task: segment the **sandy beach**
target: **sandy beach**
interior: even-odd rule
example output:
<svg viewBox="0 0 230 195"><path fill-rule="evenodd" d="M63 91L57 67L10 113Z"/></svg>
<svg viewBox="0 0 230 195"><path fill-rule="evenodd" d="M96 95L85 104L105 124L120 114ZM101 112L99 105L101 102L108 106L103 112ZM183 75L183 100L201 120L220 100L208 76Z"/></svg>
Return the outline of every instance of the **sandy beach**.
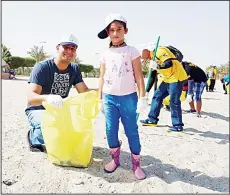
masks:
<svg viewBox="0 0 230 195"><path fill-rule="evenodd" d="M33 153L29 151L26 140L26 136L28 129L27 119L24 113L26 105L26 91L27 83L25 79L21 78L20 80L2 80L2 193L117 193L229 193L229 95L224 95L220 81L216 81L216 92L204 92L203 97L203 107L202 118L197 118L195 114L183 113L183 120L185 125L185 129L184 133L167 132L167 125L171 125L170 113L164 109L161 110L159 127L142 127L139 123L139 131L142 148L142 165L147 175L147 179L140 181L136 180L131 170L130 152L126 136L122 125L120 125L119 137L122 141L121 165L114 173L110 174L104 173L103 169L105 164L110 160L105 132L105 126L104 117L101 113L95 120L95 133L94 148L92 158L92 162L88 168L82 168L64 167L56 166L49 162L45 153ZM84 80L90 88L98 88L97 79L89 78ZM186 111L189 107L187 102L182 102L182 109ZM143 112L138 119L146 118L147 114ZM72 88L71 94L76 93Z"/></svg>

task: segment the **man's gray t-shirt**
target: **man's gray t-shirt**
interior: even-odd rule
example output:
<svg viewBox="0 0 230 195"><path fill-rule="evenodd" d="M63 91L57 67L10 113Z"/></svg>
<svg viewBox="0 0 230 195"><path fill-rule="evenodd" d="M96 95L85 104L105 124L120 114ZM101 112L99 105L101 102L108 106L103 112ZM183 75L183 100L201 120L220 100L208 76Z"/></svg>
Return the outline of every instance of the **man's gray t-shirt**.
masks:
<svg viewBox="0 0 230 195"><path fill-rule="evenodd" d="M54 64L54 59L49 59L44 61L43 61L36 64L33 69L31 73L29 78L28 83L34 83L39 85L42 86L42 90L41 95L50 94L55 94L59 95L63 98L67 97L72 86L77 84L83 82L82 75L81 73L78 65L74 63L70 63L67 69L65 70L59 70L55 63ZM43 109L45 108L41 105L42 106L37 106L29 105L28 103L26 110L35 110Z"/></svg>

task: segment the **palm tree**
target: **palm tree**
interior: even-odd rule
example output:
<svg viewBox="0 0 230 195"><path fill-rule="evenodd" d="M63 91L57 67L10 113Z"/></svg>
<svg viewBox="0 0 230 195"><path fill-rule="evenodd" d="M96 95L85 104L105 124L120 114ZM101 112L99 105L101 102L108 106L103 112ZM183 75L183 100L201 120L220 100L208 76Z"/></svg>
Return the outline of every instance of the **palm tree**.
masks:
<svg viewBox="0 0 230 195"><path fill-rule="evenodd" d="M10 64L12 55L11 54L9 50L9 48L8 48L4 45L2 43L2 59L8 64Z"/></svg>
<svg viewBox="0 0 230 195"><path fill-rule="evenodd" d="M45 51L44 50L43 46L40 47L35 45L34 44L33 48L29 49L31 50L27 52L30 56L36 60L36 62L40 62L40 61L44 60L49 57Z"/></svg>

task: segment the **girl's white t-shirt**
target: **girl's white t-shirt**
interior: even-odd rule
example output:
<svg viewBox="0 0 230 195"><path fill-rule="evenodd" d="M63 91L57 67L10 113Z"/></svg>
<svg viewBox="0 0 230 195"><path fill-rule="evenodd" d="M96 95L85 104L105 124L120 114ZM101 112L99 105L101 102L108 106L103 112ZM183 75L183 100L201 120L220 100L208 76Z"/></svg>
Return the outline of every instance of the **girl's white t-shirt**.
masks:
<svg viewBox="0 0 230 195"><path fill-rule="evenodd" d="M117 96L127 95L136 92L136 87L133 68L132 63L132 61L140 56L140 52L134 47L130 46L123 46L125 47L114 48L110 48L103 52L101 56L100 61L101 64L105 64L105 71L104 78L103 93L105 93L113 95L119 95Z"/></svg>

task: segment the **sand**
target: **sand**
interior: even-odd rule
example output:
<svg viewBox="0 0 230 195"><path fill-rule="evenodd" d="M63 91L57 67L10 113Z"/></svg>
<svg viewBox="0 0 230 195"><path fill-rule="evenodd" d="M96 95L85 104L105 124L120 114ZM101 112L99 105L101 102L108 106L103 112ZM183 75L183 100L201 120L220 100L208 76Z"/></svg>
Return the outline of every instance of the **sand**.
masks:
<svg viewBox="0 0 230 195"><path fill-rule="evenodd" d="M121 165L113 174L108 174L104 173L103 168L104 164L109 161L108 148L105 133L104 117L101 113L95 120L95 135L94 148L92 158L92 162L88 168L58 167L49 162L45 153L33 153L29 151L26 139L28 128L27 120L24 111L26 104L26 91L27 83L23 78L20 80L2 80L2 192L5 193L225 193L229 192L229 95L224 95L220 81L217 81L215 92L204 92L203 97L203 107L202 118L197 118L195 114L191 114L183 113L183 120L185 124L185 133L167 132L166 126L171 124L170 112L162 108L160 116L159 127L142 127L139 123L139 131L142 148L142 165L147 175L147 179L140 181L136 180L131 170L131 164L129 146L122 125L120 125L119 137L122 141ZM84 79L88 86L92 88L97 88L97 79ZM184 111L189 108L187 102L183 102L182 107ZM142 113L139 118L142 119L146 118L146 113ZM71 94L75 91L72 88Z"/></svg>

